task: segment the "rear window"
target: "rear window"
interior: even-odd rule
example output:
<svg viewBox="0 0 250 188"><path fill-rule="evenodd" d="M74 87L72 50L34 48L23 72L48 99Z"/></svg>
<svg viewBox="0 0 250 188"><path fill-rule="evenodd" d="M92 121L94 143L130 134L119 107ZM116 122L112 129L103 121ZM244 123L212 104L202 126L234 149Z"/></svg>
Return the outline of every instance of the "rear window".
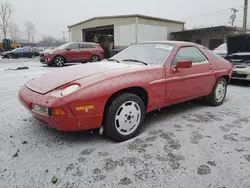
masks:
<svg viewBox="0 0 250 188"><path fill-rule="evenodd" d="M207 48L205 48L205 50L208 54L212 56L212 58L213 58L218 61L224 61L225 59L224 58L213 51Z"/></svg>

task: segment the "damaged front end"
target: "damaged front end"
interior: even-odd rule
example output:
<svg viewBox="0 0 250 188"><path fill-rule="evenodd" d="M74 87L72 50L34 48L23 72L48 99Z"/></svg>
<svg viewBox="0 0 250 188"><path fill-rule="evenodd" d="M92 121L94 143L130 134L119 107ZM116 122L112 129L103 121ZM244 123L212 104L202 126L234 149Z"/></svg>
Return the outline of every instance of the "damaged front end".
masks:
<svg viewBox="0 0 250 188"><path fill-rule="evenodd" d="M250 82L250 35L235 35L237 36L232 36L228 37L227 44L228 53L226 59L232 63L233 69L232 75L231 79L245 80L249 80Z"/></svg>

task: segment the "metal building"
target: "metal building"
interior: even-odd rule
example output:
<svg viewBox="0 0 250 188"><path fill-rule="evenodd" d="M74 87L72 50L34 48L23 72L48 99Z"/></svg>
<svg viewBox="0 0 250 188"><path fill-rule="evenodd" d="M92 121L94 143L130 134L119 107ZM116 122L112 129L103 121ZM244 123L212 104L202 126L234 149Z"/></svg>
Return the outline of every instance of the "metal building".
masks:
<svg viewBox="0 0 250 188"><path fill-rule="evenodd" d="M147 16L143 15L136 14L134 15L126 15L112 16L98 17L92 18L76 24L68 26L69 30L70 37L70 41L75 42L79 41L92 42L104 43L108 40L113 44L112 48L118 49L126 47L132 43L147 41L161 40L165 40L170 39L172 32L184 31L184 22L166 19Z"/></svg>
<svg viewBox="0 0 250 188"><path fill-rule="evenodd" d="M174 40L185 41L194 42L200 44L209 48L213 50L214 49L220 45L227 42L227 36L231 35L240 34L242 33L242 28L227 26L218 26L214 27L210 27L195 29L187 30L178 32L174 32L171 34L172 36L171 38ZM249 32L249 31L250 30L246 31Z"/></svg>

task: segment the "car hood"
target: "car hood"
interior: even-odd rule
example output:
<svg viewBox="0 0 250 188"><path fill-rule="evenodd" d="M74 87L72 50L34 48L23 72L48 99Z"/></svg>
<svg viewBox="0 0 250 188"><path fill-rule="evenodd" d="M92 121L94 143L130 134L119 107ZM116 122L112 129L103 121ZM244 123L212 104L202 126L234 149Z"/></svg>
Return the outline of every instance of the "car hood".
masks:
<svg viewBox="0 0 250 188"><path fill-rule="evenodd" d="M229 36L227 39L227 43L228 55L234 54L235 53L239 53L250 52L250 36L248 33L247 35L243 35Z"/></svg>
<svg viewBox="0 0 250 188"><path fill-rule="evenodd" d="M76 65L68 67L64 67L50 72L43 75L35 78L31 80L26 83L26 87L36 92L41 94L45 94L62 86L68 83L81 79L91 76L108 72L121 71L121 69L125 72L139 69L147 66L130 65L126 64L103 61L104 62L90 63L89 63L81 65Z"/></svg>
<svg viewBox="0 0 250 188"><path fill-rule="evenodd" d="M216 53L219 54L227 54L227 50L219 50L216 49L212 51Z"/></svg>
<svg viewBox="0 0 250 188"><path fill-rule="evenodd" d="M6 51L4 52L0 53L3 55L13 52L11 51Z"/></svg>

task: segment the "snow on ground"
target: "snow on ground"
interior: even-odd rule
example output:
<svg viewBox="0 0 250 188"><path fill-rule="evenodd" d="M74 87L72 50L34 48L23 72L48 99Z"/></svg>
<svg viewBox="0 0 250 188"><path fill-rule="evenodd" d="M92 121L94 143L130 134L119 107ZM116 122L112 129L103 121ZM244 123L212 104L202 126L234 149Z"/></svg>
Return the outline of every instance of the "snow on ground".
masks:
<svg viewBox="0 0 250 188"><path fill-rule="evenodd" d="M159 112L148 113L145 124L139 136L131 140L121 143L115 143L100 136L93 136L86 132L70 133L63 133L47 128L32 117L19 103L17 96L18 90L28 80L45 72L57 70L40 64L37 60L0 60L0 172L0 187L28 187L32 188L41 187L61 187L65 188L90 187L183 187L187 188L220 187L233 188L237 187L246 188L250 186L250 88L247 84L239 82L230 85L225 103L219 107L210 107L205 105L200 101L189 102L163 109ZM20 66L27 66L31 69L19 70L4 70L10 68L16 68Z"/></svg>

